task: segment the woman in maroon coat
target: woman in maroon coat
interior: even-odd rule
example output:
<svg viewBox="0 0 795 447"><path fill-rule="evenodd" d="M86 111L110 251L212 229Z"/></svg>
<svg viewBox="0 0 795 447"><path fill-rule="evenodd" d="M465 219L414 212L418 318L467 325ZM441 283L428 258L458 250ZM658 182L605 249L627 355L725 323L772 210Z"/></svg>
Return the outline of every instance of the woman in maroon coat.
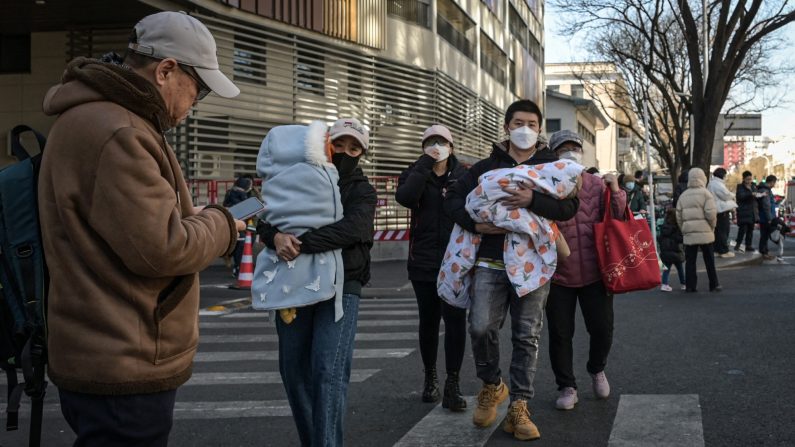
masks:
<svg viewBox="0 0 795 447"><path fill-rule="evenodd" d="M555 406L560 410L571 410L577 402L577 387L573 370L573 352L572 345L575 323L576 308L578 300L590 338L590 348L587 369L592 378L594 392L598 398L607 399L610 389L604 371L612 342L613 324L613 296L607 292L602 282L597 260L594 224L601 221L605 209L604 196L605 188L610 187L612 195L612 210L615 217L623 217L626 206L626 192L621 189L615 176L607 174L602 178L583 172L583 185L578 195L580 206L575 218L557 223L571 250L571 256L559 262L552 284L546 307L549 335L550 359L560 394ZM574 132L563 130L551 135L550 146L559 157L581 162L583 150L581 138Z"/></svg>

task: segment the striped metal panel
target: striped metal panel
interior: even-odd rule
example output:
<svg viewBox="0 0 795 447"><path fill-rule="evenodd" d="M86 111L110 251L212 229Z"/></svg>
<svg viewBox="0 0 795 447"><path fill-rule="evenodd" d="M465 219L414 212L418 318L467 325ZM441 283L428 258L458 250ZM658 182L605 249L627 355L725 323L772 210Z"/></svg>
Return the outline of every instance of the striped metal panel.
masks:
<svg viewBox="0 0 795 447"><path fill-rule="evenodd" d="M185 122L167 135L177 153L187 179L229 179L242 172L254 172L259 145L269 129L278 125L322 120L329 124L342 115L359 117L371 129L371 144L362 166L369 176L396 176L421 154L420 140L423 130L431 124L442 123L450 127L455 139L457 153L468 159L481 158L490 152L490 143L501 137L502 112L470 90L443 73L426 70L344 48L264 27L213 16L196 14L212 31L216 39L221 69L232 77L242 92L236 99L224 99L212 94L197 106ZM125 49L129 31L125 29L70 30L67 56L98 56L107 51ZM393 211L389 207L382 212L388 214Z"/></svg>

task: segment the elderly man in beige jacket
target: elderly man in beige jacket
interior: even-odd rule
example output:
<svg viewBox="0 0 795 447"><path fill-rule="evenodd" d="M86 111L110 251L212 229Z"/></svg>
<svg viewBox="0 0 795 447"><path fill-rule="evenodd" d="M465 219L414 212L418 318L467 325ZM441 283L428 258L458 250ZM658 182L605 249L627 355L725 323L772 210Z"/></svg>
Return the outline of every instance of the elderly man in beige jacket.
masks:
<svg viewBox="0 0 795 447"><path fill-rule="evenodd" d="M686 262L686 282L687 292L696 292L697 281L696 260L699 248L702 252L709 280L709 291L717 292L723 290L719 284L715 267L713 243L715 239L714 230L717 223L717 206L713 195L706 187L707 179L703 170L699 168L691 168L688 174L688 189L679 197L676 210L677 222L682 231L684 239Z"/></svg>

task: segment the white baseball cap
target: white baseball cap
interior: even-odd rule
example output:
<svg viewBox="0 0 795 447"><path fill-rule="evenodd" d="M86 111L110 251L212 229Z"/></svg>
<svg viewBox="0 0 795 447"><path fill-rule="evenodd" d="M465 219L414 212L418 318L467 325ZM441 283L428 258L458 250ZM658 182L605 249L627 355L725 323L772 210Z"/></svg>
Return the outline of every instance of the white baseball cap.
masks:
<svg viewBox="0 0 795 447"><path fill-rule="evenodd" d="M147 16L140 20L134 27L138 42L128 44L129 49L137 53L159 59L172 58L181 64L193 67L200 78L210 89L221 97L230 98L237 96L241 91L220 70L216 53L216 44L212 35L205 25L195 18L183 12L164 11Z"/></svg>
<svg viewBox="0 0 795 447"><path fill-rule="evenodd" d="M332 141L342 136L348 135L356 139L361 144L364 151L367 151L369 140L369 132L367 128L361 124L359 120L355 118L343 118L338 120L334 123L329 131L329 137Z"/></svg>

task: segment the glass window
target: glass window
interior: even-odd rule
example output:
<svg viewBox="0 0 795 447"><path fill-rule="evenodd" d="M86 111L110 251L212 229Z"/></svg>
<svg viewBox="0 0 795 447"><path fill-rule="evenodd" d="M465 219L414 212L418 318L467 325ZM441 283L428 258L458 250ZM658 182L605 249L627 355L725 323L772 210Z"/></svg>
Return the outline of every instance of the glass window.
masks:
<svg viewBox="0 0 795 447"><path fill-rule="evenodd" d="M414 23L429 29L431 28L430 15L430 0L388 0L387 7L387 11L389 15Z"/></svg>
<svg viewBox="0 0 795 447"><path fill-rule="evenodd" d="M547 119L546 122L546 132L548 136L551 136L551 134L560 130L561 130L561 120L559 119Z"/></svg>

